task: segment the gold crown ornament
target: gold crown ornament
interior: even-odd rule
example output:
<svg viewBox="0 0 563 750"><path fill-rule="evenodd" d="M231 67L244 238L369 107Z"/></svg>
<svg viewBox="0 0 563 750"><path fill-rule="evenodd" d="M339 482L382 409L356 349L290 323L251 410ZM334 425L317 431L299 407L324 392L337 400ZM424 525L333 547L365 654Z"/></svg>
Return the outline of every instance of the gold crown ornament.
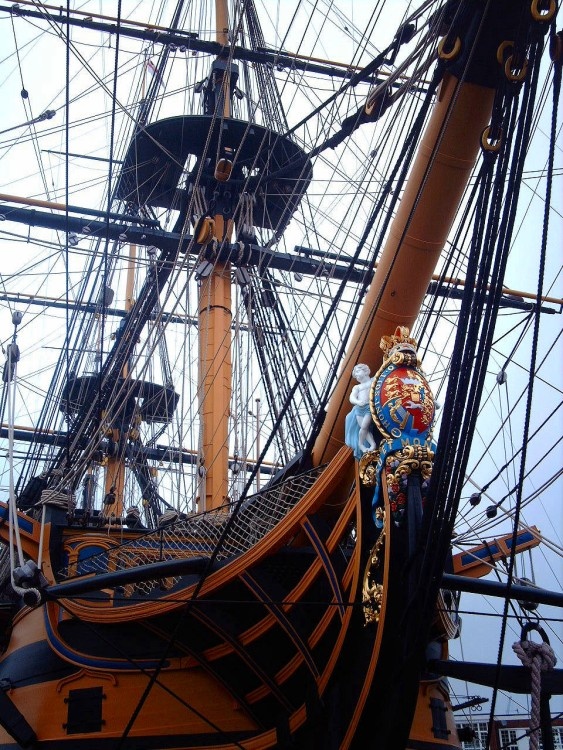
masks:
<svg viewBox="0 0 563 750"><path fill-rule="evenodd" d="M390 336L386 335L381 338L380 344L383 354L384 363L390 360L396 364L403 364L407 358L410 362L419 364L417 353L417 341L410 337L410 328L403 326L397 326L394 334Z"/></svg>

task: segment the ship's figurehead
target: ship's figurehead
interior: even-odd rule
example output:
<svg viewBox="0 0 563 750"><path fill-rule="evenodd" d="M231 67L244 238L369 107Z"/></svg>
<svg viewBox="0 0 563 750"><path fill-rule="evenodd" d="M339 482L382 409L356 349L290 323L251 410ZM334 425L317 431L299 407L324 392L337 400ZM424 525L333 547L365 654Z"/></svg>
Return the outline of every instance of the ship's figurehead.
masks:
<svg viewBox="0 0 563 750"><path fill-rule="evenodd" d="M352 411L346 416L345 427L345 443L353 449L355 458L360 460L365 452L375 450L377 446L373 432L374 424L371 414L370 395L373 380L369 367L365 364L359 363L352 369L352 375L359 383L352 388L349 400L353 405Z"/></svg>
<svg viewBox="0 0 563 750"><path fill-rule="evenodd" d="M421 369L417 353L417 342L411 338L408 328L398 327L393 335L382 337L380 346L383 351L383 364L372 379L366 365L356 365L352 373L360 383L352 389L350 400L355 406L346 421L346 443L352 447L359 462L360 478L365 485L374 486L373 509L376 526L381 526L381 509L384 504L383 491L387 494L394 523L400 526L406 513L408 478L412 472L420 473L422 502L424 500L431 471L434 448L432 437L436 407L430 387ZM358 426L356 443L350 429L353 415ZM362 406L368 380L369 386L368 407ZM374 432L382 436L379 446L375 447Z"/></svg>

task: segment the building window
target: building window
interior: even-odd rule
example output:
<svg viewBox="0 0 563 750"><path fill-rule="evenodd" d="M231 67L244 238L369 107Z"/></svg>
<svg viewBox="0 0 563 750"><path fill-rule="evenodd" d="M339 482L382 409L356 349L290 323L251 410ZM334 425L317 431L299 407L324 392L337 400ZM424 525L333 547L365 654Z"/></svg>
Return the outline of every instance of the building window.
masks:
<svg viewBox="0 0 563 750"><path fill-rule="evenodd" d="M462 728L470 729L474 734L473 740L469 741L463 741L461 743L463 750L486 750L488 723L486 722L475 722L471 723L465 723L458 725Z"/></svg>
<svg viewBox="0 0 563 750"><path fill-rule="evenodd" d="M517 734L516 730L512 729L500 729L499 733L501 750L519 750L517 738Z"/></svg>
<svg viewBox="0 0 563 750"><path fill-rule="evenodd" d="M563 727L552 727L553 744L554 750L563 750ZM540 750L543 750L543 745L540 732Z"/></svg>
<svg viewBox="0 0 563 750"><path fill-rule="evenodd" d="M457 725L462 750L486 750L488 722L465 722ZM528 750L529 744L529 735L526 727L506 728L499 727L500 722L494 722L498 732L499 750ZM554 750L563 750L563 726L554 726L552 729ZM541 734L539 748L543 750ZM468 739L471 735L474 739Z"/></svg>

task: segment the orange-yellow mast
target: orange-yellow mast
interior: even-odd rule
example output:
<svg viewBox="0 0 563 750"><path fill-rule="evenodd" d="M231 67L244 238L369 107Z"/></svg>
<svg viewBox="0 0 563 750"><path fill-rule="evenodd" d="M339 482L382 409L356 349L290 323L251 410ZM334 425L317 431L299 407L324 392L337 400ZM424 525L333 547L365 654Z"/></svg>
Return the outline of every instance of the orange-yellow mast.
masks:
<svg viewBox="0 0 563 750"><path fill-rule="evenodd" d="M199 510L207 510L221 506L226 502L228 481L228 424L231 394L231 268L229 263L217 263L211 273L201 281L199 300L200 363L199 368L200 417L202 424L201 455L203 474ZM227 47L229 26L227 0L216 0L216 42ZM230 241L232 223L219 213L214 216L214 236L217 242ZM229 74L228 69L223 79L223 94L218 103L219 110L216 116L230 117Z"/></svg>
<svg viewBox="0 0 563 750"><path fill-rule="evenodd" d="M351 369L359 362L367 363L374 373L381 364L380 342L382 335L393 333L397 325L413 326L455 216L458 206L474 165L481 141L481 133L489 121L494 93L493 89L470 83L461 83L447 73L442 82L439 97L427 127L404 194L375 274L342 367L342 373L328 407L325 421L312 451L313 463L318 465L329 461L344 443L344 419L351 406L348 399L352 386ZM455 95L455 105L450 109L450 103Z"/></svg>
<svg viewBox="0 0 563 750"><path fill-rule="evenodd" d="M114 503L103 504L102 515L119 517L123 515L124 507L125 472L125 460L119 450L117 455L108 457L106 466L105 483L105 498L114 498ZM126 289L125 312L130 311L133 305L135 266L137 246L130 243L129 250L129 260L127 270ZM111 435L115 445L119 446L124 437L118 428L110 427ZM129 364L127 363L123 367L122 375L125 380L129 373Z"/></svg>
<svg viewBox="0 0 563 750"><path fill-rule="evenodd" d="M216 0L215 4L216 16L216 41L224 47L228 45L228 38L229 22L227 0Z"/></svg>

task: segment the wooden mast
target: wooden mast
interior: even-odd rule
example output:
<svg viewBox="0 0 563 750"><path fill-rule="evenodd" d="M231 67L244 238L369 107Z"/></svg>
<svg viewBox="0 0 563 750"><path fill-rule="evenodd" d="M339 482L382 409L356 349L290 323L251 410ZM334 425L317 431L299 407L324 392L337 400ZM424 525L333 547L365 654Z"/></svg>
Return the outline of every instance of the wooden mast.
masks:
<svg viewBox="0 0 563 750"><path fill-rule="evenodd" d="M360 362L368 364L374 374L381 364L380 339L384 335L393 333L398 324L413 328L433 273L445 243L480 148L481 134L489 121L494 94L494 89L471 83L459 83L453 75L447 73L442 82L439 96L427 127L401 202L393 223L341 369L341 375L331 399L323 425L312 451L314 466L331 460L344 443L344 420L351 407L348 398L353 384L351 374L353 366ZM449 106L455 96L454 107Z"/></svg>
<svg viewBox="0 0 563 750"><path fill-rule="evenodd" d="M117 448L116 454L108 457L106 466L105 479L105 500L102 509L102 515L107 516L122 517L124 510L125 468L125 458L120 447L126 436L119 427L111 426L109 434ZM127 270L125 311L130 312L134 302L134 286L137 246L134 244L130 244ZM125 382L129 374L129 362L125 362L122 372L122 376ZM113 499L113 503L108 502Z"/></svg>
<svg viewBox="0 0 563 750"><path fill-rule="evenodd" d="M231 360L231 268L229 263L216 263L211 273L201 280L199 295L199 376L200 416L202 428L200 455L202 480L200 486L199 510L207 510L221 506L227 501L228 471L228 422L230 409L232 365ZM216 0L216 41L224 47L228 46L228 15L227 0ZM231 73L227 67L222 84L222 94L216 103L216 117L230 118L229 78ZM214 216L214 239L219 243L230 240L233 223L218 212Z"/></svg>

